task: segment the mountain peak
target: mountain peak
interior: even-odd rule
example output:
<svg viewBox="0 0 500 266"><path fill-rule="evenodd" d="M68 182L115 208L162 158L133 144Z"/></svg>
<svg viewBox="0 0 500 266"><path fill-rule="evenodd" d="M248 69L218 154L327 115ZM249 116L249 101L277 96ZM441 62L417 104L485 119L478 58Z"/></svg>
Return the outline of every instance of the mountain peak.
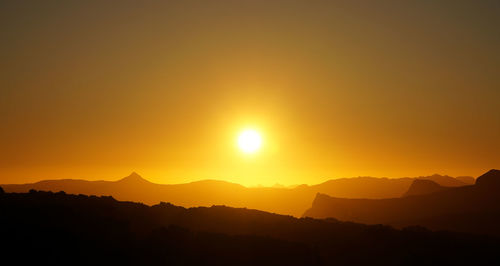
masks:
<svg viewBox="0 0 500 266"><path fill-rule="evenodd" d="M500 170L495 169L491 169L486 173L477 178L476 183L476 185L484 187L500 187Z"/></svg>
<svg viewBox="0 0 500 266"><path fill-rule="evenodd" d="M131 174L119 180L119 182L149 182L146 180L138 174L136 172L132 172Z"/></svg>
<svg viewBox="0 0 500 266"><path fill-rule="evenodd" d="M411 185L408 190L403 196L404 197L411 196L428 194L440 191L447 189L446 188L431 180L425 179L415 179Z"/></svg>

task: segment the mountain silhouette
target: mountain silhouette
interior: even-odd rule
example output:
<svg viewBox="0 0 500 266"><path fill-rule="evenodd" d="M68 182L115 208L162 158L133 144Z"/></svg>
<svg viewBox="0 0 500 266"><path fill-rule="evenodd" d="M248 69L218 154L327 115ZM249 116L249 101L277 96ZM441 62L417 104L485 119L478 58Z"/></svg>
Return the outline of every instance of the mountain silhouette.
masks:
<svg viewBox="0 0 500 266"><path fill-rule="evenodd" d="M445 175L434 174L434 175L423 177L418 177L415 179L424 180L430 180L442 186L449 187L456 187L475 184L474 183L474 178L461 176L456 178Z"/></svg>
<svg viewBox="0 0 500 266"><path fill-rule="evenodd" d="M404 178L385 178L363 177L334 179L315 185L300 185L292 188L262 187L245 187L241 185L224 181L212 180L205 180L182 184L167 185L151 183L135 172L126 177L115 181L90 181L69 179L59 180L46 180L30 184L2 185L7 192L27 192L31 189L57 192L62 191L73 194L98 195L109 195L119 200L141 202L150 205L157 204L162 201L167 201L180 206L189 207L219 205L229 205L235 207L243 207L299 217L308 209L316 194L320 193L343 198L365 198L374 199L399 197L407 191L414 180L418 179L431 180L444 186L464 186L468 184L449 176L434 175L426 177Z"/></svg>
<svg viewBox="0 0 500 266"><path fill-rule="evenodd" d="M147 183L152 183L148 181L135 172L132 172L129 176L125 177L120 180L119 180L116 182L123 183L142 184Z"/></svg>
<svg viewBox="0 0 500 266"><path fill-rule="evenodd" d="M476 185L482 189L488 189L495 190L500 189L500 170L492 169L478 178L476 182Z"/></svg>
<svg viewBox="0 0 500 266"><path fill-rule="evenodd" d="M500 262L497 251L500 247L500 238L449 232L433 232L421 227L410 227L399 230L384 225L366 225L329 219L321 220L280 215L254 210L221 206L185 208L166 203L161 203L150 207L144 204L118 201L108 196L101 197L31 190L29 193L0 193L0 232L3 244L2 261L14 261L20 264L81 265L325 265L496 265Z"/></svg>
<svg viewBox="0 0 500 266"><path fill-rule="evenodd" d="M407 192L402 196L404 197L411 196L428 194L440 191L446 190L448 188L443 186L442 186L431 180L419 179L415 179L417 180L414 180Z"/></svg>
<svg viewBox="0 0 500 266"><path fill-rule="evenodd" d="M470 185L475 184L476 180L473 177L469 176L459 176L454 178L466 184Z"/></svg>
<svg viewBox="0 0 500 266"><path fill-rule="evenodd" d="M420 225L436 230L448 230L500 235L500 204L500 192L500 171L492 170L478 178L475 185L444 189L430 194L407 196L408 197L375 200L371 199L348 199L331 197L323 194L318 194L313 202L312 207L303 214L308 217L321 218L331 217L345 221L351 221L370 224L386 224L401 227L416 225Z"/></svg>

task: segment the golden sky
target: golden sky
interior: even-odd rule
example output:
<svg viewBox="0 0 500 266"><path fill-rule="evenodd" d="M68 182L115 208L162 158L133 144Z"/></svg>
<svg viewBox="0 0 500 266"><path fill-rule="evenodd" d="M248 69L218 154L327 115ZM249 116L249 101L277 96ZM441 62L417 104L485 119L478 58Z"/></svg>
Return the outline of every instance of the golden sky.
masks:
<svg viewBox="0 0 500 266"><path fill-rule="evenodd" d="M252 185L316 183L332 178L364 175L393 177L426 175L435 173L477 176L489 169L500 167L500 3L495 1L199 1L1 1L0 9L0 183L24 183L49 178L117 179L135 171L156 183L176 183L212 178ZM237 133L248 127L259 130L263 139L262 149L252 155L244 155L236 146Z"/></svg>

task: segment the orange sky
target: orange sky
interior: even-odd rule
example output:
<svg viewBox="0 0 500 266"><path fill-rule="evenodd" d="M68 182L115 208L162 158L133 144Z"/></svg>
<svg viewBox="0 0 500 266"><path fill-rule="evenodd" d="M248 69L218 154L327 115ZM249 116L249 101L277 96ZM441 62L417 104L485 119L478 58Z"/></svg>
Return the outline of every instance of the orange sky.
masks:
<svg viewBox="0 0 500 266"><path fill-rule="evenodd" d="M500 4L496 1L350 1L174 1L151 3L124 1L108 4L98 1L52 3L45 1L2 1L0 11L0 183L23 183L49 178L117 179L135 170L154 183L177 183L209 178L226 180L249 185L317 183L330 178L365 175L394 177L426 175L435 173L477 176L489 169L500 167L500 52ZM245 127L255 127L262 133L264 142L259 153L246 157L235 146L237 135Z"/></svg>

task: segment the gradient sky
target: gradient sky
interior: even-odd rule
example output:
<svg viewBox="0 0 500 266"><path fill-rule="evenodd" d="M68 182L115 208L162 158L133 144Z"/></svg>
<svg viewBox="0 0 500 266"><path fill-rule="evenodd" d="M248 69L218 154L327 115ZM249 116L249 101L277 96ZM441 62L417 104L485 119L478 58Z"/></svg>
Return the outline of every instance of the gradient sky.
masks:
<svg viewBox="0 0 500 266"><path fill-rule="evenodd" d="M330 178L365 175L394 177L426 175L435 173L477 176L491 168L500 168L500 1L495 1L97 1L16 1L0 1L0 183L24 183L49 178L117 179L135 170L154 183L177 183L209 178L226 180L249 185L317 183ZM264 141L262 150L253 156L243 155L235 146L238 131L250 126L261 131Z"/></svg>

